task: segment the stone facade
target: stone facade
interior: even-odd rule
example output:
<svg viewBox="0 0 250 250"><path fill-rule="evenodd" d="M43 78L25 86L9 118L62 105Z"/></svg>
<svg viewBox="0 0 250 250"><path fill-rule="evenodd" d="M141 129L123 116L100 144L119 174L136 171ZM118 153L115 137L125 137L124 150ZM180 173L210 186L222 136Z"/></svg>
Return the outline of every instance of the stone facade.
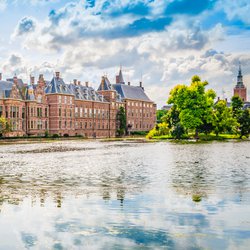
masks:
<svg viewBox="0 0 250 250"><path fill-rule="evenodd" d="M30 84L24 84L22 80L16 77L3 81L0 73L0 116L5 117L11 125L11 131L4 136L23 136L27 135L34 136L40 136L46 133L53 134L57 134L61 136L74 136L79 135L90 138L115 137L118 125L117 114L121 106L125 108L127 120L127 127L128 131L148 131L154 127L156 120L156 106L146 95L142 86L131 86L123 81L121 69L116 79L116 84L111 84L106 76L102 77L100 85L97 91L90 87L88 83L83 84L79 81L75 80L71 84L66 84L57 71L51 81L45 81L41 74L36 84L34 77L30 77Z"/></svg>

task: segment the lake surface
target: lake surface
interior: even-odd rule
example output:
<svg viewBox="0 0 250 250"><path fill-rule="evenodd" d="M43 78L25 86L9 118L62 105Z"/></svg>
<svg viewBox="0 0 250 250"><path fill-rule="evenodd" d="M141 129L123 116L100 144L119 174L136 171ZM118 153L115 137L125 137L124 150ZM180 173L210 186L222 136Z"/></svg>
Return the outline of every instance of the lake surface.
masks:
<svg viewBox="0 0 250 250"><path fill-rule="evenodd" d="M59 142L9 145L0 145L0 249L150 249L250 249L250 142L216 142L201 144L179 144L168 142L152 143L83 141L63 141Z"/></svg>

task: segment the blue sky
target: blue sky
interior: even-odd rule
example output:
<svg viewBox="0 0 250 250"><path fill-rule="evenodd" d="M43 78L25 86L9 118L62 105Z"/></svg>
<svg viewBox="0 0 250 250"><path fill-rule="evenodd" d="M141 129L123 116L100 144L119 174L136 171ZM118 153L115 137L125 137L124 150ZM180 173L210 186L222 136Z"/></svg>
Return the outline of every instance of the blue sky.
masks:
<svg viewBox="0 0 250 250"><path fill-rule="evenodd" d="M124 77L126 81L131 81L135 86L142 79L149 95L160 107L165 103L171 88L178 83L188 83L193 74L199 74L204 80L208 80L211 87L217 91L218 95L230 98L237 74L238 62L241 61L245 83L250 90L250 4L248 0L130 0L74 0L70 1L48 0L18 0L14 1L0 0L0 33L0 69L5 77L11 76L15 73L20 77L28 79L30 74L37 75L42 72L49 80L53 75L54 70L60 70L64 79L69 82L76 78L82 81L90 81L95 88L98 84L102 74L107 74L112 82L121 63L124 70Z"/></svg>

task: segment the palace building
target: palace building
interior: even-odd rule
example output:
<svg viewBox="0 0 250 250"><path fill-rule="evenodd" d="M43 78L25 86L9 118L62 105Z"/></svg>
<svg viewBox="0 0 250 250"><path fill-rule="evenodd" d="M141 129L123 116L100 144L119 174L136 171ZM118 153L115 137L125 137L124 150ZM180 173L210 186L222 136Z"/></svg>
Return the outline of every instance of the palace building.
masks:
<svg viewBox="0 0 250 250"><path fill-rule="evenodd" d="M42 136L46 133L53 134L57 134L61 136L72 136L81 135L88 138L115 137L119 123L117 116L120 107L124 107L126 115L127 131L148 131L154 127L156 120L156 104L147 96L141 83L137 86L132 86L130 83L126 84L123 79L122 70L120 70L115 83L111 84L107 77L103 75L98 91L88 85L88 81L83 85L80 81L74 80L71 84L66 84L57 71L51 81L46 81L41 74L36 84L34 76L30 78L30 84L26 84L16 76L5 81L2 78L2 74L0 74L0 116L5 117L11 126L11 131L3 136Z"/></svg>

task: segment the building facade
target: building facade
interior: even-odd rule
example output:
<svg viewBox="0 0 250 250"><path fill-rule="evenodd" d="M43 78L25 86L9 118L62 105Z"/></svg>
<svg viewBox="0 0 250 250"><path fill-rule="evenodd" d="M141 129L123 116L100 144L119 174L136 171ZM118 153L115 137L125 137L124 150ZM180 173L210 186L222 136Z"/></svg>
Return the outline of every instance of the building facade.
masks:
<svg viewBox="0 0 250 250"><path fill-rule="evenodd" d="M116 79L116 83L111 84L107 77L103 76L99 87L97 91L90 87L88 82L82 85L80 81L74 80L71 84L66 84L57 71L51 81L45 81L43 75L40 75L36 84L34 76L30 78L30 84L24 84L22 80L15 77L3 81L0 73L0 116L5 117L11 126L11 131L3 136L41 136L47 133L52 134L57 134L61 136L75 136L79 135L90 138L115 137L119 123L117 116L120 107L124 107L126 114L128 131L148 131L154 127L156 120L156 104L147 97L141 82L139 86L132 86L124 82L121 69Z"/></svg>
<svg viewBox="0 0 250 250"><path fill-rule="evenodd" d="M243 78L241 70L241 65L239 65L239 69L237 79L237 83L234 89L234 96L239 96L242 100L244 102L248 101L247 100L247 89L243 82Z"/></svg>

